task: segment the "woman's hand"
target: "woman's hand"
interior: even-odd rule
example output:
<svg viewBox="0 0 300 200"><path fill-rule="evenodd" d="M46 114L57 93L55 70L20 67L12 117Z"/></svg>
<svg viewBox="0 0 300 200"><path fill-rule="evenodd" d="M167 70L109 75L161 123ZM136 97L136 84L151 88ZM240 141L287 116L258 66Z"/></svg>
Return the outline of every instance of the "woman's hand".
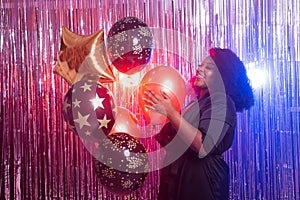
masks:
<svg viewBox="0 0 300 200"><path fill-rule="evenodd" d="M174 113L174 112L178 112L177 111L173 105L173 104L169 96L163 91L161 91L160 95L155 93L152 91L148 89L144 92L145 96L143 99L146 102L145 107L152 110L157 112L168 117Z"/></svg>
<svg viewBox="0 0 300 200"><path fill-rule="evenodd" d="M203 148L201 148L202 146L202 135L201 131L194 127L184 119L181 115L175 108L170 98L165 92L161 91L161 95L157 94L152 91L151 92L149 89L144 92L145 93L145 97L143 100L146 102L145 107L160 113L166 116L169 120L172 126L177 132L177 133L195 152L199 153L199 156L202 157L206 155L207 154Z"/></svg>

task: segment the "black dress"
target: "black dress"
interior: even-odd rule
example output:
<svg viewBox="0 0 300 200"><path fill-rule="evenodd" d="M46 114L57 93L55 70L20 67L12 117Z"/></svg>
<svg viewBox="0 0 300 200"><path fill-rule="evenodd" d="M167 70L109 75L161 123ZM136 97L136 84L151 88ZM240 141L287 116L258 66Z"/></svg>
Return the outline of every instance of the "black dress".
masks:
<svg viewBox="0 0 300 200"><path fill-rule="evenodd" d="M195 127L197 127L203 134L203 147L208 153L205 157L201 157L178 137L176 137L176 132L172 127L170 123L166 124L155 138L166 150L165 162L170 164L163 168L161 172L158 200L196 200L225 199L229 199L229 171L228 167L221 154L230 148L234 137L234 133L236 122L236 112L234 104L231 98L221 93L216 93L212 95L204 97L193 103L184 110L182 114L185 119ZM185 149L178 158L178 149L182 149L183 146L187 146ZM171 140L173 145L169 145Z"/></svg>

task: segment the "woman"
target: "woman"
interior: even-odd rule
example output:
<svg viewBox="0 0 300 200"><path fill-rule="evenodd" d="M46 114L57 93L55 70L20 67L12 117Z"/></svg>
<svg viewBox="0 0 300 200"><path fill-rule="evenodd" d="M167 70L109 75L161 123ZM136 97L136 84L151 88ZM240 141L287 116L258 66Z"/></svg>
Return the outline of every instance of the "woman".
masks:
<svg viewBox="0 0 300 200"><path fill-rule="evenodd" d="M230 148L234 137L236 122L236 113L250 108L254 102L252 89L247 76L245 66L235 54L230 49L213 48L209 50L209 56L204 59L197 69L193 85L195 89L198 100L190 104L180 113L174 107L168 95L163 90L159 95L149 90L145 93L146 95L145 101L147 108L151 109L165 115L169 121L156 136L156 140L166 149L166 156L164 161L167 166L163 168L161 172L160 185L158 199L163 200L185 200L202 199L206 200L213 199L229 199L229 169L221 154Z"/></svg>

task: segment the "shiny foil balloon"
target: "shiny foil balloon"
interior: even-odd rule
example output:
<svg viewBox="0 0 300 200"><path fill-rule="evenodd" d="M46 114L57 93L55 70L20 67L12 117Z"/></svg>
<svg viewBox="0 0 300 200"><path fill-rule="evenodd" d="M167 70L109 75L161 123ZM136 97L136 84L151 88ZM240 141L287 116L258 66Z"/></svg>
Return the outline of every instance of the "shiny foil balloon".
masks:
<svg viewBox="0 0 300 200"><path fill-rule="evenodd" d="M107 190L115 194L120 195L127 195L131 193L140 188L144 181L148 173L149 167L148 155L144 146L137 140L133 137L126 133L119 132L108 136L103 140L99 144L98 149L96 150L94 166L97 177L100 181L101 185Z"/></svg>
<svg viewBox="0 0 300 200"><path fill-rule="evenodd" d="M141 134L141 132L138 119L137 118L132 112L127 109L123 107L118 106L116 110L116 116L115 123L110 133L111 134L120 132L129 134L130 135L137 139L139 139Z"/></svg>
<svg viewBox="0 0 300 200"><path fill-rule="evenodd" d="M57 65L54 69L54 72L62 77L71 85L73 84L82 78L87 74L94 74L99 76L99 82L111 82L115 81L115 77L110 65L109 66L106 50L104 39L104 31L103 29L89 35L83 35L77 34L68 29L67 27L63 26L62 28L62 32L60 48Z"/></svg>
<svg viewBox="0 0 300 200"><path fill-rule="evenodd" d="M105 137L111 130L114 125L115 121L115 105L112 94L109 89L105 87L100 83L98 81L98 75L88 75L81 80L72 85L73 86L69 89L64 98L63 112L64 118L70 128L73 132L77 134L83 139L94 140L98 140Z"/></svg>
<svg viewBox="0 0 300 200"><path fill-rule="evenodd" d="M182 77L174 68L166 66L157 66L146 73L142 79L139 85L138 98L146 123L155 125L162 124L166 122L166 117L159 113L146 108L144 100L143 101L144 95L144 91L148 89L154 92L159 95L161 95L161 91L163 91L170 97L173 104L176 110L180 110L185 100L186 94L186 83Z"/></svg>
<svg viewBox="0 0 300 200"><path fill-rule="evenodd" d="M108 34L107 43L107 50L108 56L114 66L121 72L127 74L132 74L138 72L144 68L146 64L150 61L152 55L153 45L153 37L152 33L145 22L138 18L132 17L125 17L115 23L110 29Z"/></svg>

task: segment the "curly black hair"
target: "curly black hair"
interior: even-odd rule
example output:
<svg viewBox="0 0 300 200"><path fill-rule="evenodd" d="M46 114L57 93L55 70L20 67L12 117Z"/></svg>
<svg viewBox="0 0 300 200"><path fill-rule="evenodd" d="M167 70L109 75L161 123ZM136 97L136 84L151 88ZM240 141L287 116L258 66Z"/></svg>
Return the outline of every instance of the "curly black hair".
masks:
<svg viewBox="0 0 300 200"><path fill-rule="evenodd" d="M229 49L214 48L209 49L209 53L211 57L214 61L218 68L224 83L226 93L232 98L235 103L236 111L240 112L245 109L249 109L254 103L254 99L253 90L250 84L249 79L247 75L246 69L243 63L235 53Z"/></svg>

